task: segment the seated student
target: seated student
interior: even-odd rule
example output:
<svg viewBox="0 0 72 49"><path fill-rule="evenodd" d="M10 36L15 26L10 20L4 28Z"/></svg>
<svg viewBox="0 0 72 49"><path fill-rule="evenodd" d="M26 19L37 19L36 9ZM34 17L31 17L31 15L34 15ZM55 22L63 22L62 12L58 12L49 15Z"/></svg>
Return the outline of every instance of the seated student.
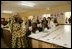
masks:
<svg viewBox="0 0 72 49"><path fill-rule="evenodd" d="M57 18L54 18L54 22L57 27L58 25L58 23Z"/></svg>
<svg viewBox="0 0 72 49"><path fill-rule="evenodd" d="M27 19L26 23L24 24L28 24L26 25L31 26L31 19Z"/></svg>
<svg viewBox="0 0 72 49"><path fill-rule="evenodd" d="M71 23L71 17L68 19L69 23Z"/></svg>
<svg viewBox="0 0 72 49"><path fill-rule="evenodd" d="M29 28L31 25L31 21L28 19L25 24L26 24L26 34L27 36L31 34L31 30L30 32Z"/></svg>
<svg viewBox="0 0 72 49"><path fill-rule="evenodd" d="M43 29L42 28L42 23L41 19L37 19L37 31L38 29L40 33Z"/></svg>
<svg viewBox="0 0 72 49"><path fill-rule="evenodd" d="M34 15L33 18L31 22L31 28L30 26L31 30L30 28L31 32L35 33L37 29L37 21Z"/></svg>
<svg viewBox="0 0 72 49"><path fill-rule="evenodd" d="M51 18L49 17L47 18L48 22L47 24L50 30L50 28L53 28L55 27L55 25Z"/></svg>
<svg viewBox="0 0 72 49"><path fill-rule="evenodd" d="M48 22L45 17L44 17L42 21L43 30L45 28L47 28L47 22Z"/></svg>
<svg viewBox="0 0 72 49"><path fill-rule="evenodd" d="M32 32L35 33L37 29L37 23L33 22L32 25Z"/></svg>
<svg viewBox="0 0 72 49"><path fill-rule="evenodd" d="M57 15L52 16L51 18L55 24L57 26L58 26Z"/></svg>

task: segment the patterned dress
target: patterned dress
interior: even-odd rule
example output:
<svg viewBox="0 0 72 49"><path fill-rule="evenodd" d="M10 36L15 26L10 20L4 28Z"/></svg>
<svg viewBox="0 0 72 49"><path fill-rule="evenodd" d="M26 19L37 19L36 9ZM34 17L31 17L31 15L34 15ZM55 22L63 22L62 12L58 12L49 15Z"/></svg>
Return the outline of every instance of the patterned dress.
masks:
<svg viewBox="0 0 72 49"><path fill-rule="evenodd" d="M9 22L12 35L12 48L26 48L27 46L26 38L25 33L26 35L25 30L22 30L20 24L18 23L14 23L14 19L13 15L10 19L10 22Z"/></svg>

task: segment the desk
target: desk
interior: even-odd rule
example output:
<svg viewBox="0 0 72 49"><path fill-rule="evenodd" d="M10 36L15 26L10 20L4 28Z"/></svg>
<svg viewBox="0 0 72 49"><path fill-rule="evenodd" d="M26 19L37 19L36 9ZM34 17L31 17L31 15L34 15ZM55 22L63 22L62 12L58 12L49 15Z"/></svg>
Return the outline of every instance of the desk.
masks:
<svg viewBox="0 0 72 49"><path fill-rule="evenodd" d="M63 47L67 48L71 48L71 25L59 25L58 27L51 29L46 32L33 33L27 37L31 38L32 44L32 48L63 48Z"/></svg>

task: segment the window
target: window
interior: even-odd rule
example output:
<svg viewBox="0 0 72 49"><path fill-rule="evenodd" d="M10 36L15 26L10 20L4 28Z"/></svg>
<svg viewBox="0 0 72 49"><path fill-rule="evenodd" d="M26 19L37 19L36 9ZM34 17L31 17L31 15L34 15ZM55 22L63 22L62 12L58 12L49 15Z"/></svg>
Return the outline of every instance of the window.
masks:
<svg viewBox="0 0 72 49"><path fill-rule="evenodd" d="M64 13L66 18L70 18L71 14L71 12L66 12Z"/></svg>

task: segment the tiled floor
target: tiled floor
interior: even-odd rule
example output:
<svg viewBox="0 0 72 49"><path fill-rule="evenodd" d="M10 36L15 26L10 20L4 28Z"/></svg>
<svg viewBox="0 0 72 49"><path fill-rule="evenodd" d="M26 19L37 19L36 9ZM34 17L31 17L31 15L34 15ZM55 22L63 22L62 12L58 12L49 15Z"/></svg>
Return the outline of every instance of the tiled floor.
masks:
<svg viewBox="0 0 72 49"><path fill-rule="evenodd" d="M1 48L8 48L8 47L4 42L2 38L1 39Z"/></svg>

